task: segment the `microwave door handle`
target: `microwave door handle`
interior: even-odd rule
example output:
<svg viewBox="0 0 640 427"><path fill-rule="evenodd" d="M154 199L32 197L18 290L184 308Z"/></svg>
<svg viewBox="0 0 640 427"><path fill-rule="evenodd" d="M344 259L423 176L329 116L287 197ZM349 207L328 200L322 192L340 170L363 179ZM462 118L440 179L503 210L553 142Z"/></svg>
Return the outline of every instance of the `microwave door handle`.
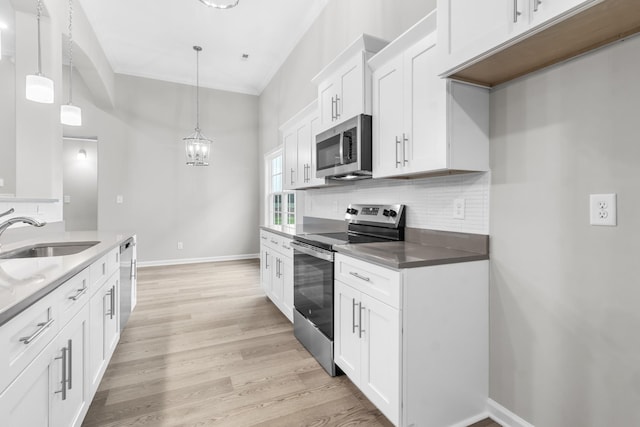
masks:
<svg viewBox="0 0 640 427"><path fill-rule="evenodd" d="M344 155L344 134L342 131L340 134L339 150L340 160L340 165L341 165L345 164Z"/></svg>

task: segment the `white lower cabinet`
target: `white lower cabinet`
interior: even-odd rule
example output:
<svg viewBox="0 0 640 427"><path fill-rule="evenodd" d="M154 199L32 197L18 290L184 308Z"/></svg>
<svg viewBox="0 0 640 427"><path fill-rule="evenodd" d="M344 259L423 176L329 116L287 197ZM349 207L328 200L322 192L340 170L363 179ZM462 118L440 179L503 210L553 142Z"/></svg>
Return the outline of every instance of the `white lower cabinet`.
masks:
<svg viewBox="0 0 640 427"><path fill-rule="evenodd" d="M88 349L86 343L88 332L88 309L86 305L64 328L60 333L34 360L0 396L0 413L7 426L80 426L91 400L85 379Z"/></svg>
<svg viewBox="0 0 640 427"><path fill-rule="evenodd" d="M91 297L90 306L91 325L89 342L90 346L89 376L91 393L96 391L119 339L119 311L118 309L119 275L115 274Z"/></svg>
<svg viewBox="0 0 640 427"><path fill-rule="evenodd" d="M70 279L48 295L0 327L0 361L3 373L0 377L0 425L15 426L80 427L119 338L119 290L118 247Z"/></svg>
<svg viewBox="0 0 640 427"><path fill-rule="evenodd" d="M363 393L395 426L436 426L459 425L484 413L488 391L488 260L397 270L383 267L338 253L335 257L334 359L336 363Z"/></svg>
<svg viewBox="0 0 640 427"><path fill-rule="evenodd" d="M263 230L259 233L261 238L260 243L261 264L260 269L261 286L268 297L283 313L293 323L293 263L292 248L290 245L291 239L287 238Z"/></svg>

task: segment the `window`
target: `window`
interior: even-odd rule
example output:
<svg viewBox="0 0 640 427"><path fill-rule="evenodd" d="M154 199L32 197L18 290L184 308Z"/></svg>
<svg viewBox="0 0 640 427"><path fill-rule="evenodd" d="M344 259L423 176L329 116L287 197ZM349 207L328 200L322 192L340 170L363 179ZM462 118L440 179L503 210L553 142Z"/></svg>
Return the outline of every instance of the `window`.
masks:
<svg viewBox="0 0 640 427"><path fill-rule="evenodd" d="M265 156L265 167L267 190L266 198L267 200L267 225L281 225L290 226L295 225L295 193L283 191L282 185L283 181L283 158L282 149L278 150Z"/></svg>

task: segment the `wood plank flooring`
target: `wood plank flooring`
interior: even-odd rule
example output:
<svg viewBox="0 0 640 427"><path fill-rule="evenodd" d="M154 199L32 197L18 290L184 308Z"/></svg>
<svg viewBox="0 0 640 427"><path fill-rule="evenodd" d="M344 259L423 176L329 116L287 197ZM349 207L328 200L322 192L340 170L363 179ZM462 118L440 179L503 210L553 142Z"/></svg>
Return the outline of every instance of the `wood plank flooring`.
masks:
<svg viewBox="0 0 640 427"><path fill-rule="evenodd" d="M131 317L83 424L84 427L166 426L392 426L389 422L359 391L345 376L330 378L294 337L291 323L266 299L259 286L259 268L257 260L250 260L138 269L138 305ZM481 427L498 427L498 423L482 423Z"/></svg>

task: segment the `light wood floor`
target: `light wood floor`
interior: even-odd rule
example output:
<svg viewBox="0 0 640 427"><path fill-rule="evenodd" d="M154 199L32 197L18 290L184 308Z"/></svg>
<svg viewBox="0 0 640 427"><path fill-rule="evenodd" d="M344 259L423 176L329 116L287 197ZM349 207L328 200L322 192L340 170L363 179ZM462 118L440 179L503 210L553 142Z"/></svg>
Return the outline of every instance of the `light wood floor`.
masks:
<svg viewBox="0 0 640 427"><path fill-rule="evenodd" d="M345 376L330 378L293 336L292 325L264 296L259 286L259 263L252 260L139 269L138 304L130 319L83 424L87 427L128 426L170 427L189 426L392 426L358 390ZM475 427L500 427L487 419Z"/></svg>

